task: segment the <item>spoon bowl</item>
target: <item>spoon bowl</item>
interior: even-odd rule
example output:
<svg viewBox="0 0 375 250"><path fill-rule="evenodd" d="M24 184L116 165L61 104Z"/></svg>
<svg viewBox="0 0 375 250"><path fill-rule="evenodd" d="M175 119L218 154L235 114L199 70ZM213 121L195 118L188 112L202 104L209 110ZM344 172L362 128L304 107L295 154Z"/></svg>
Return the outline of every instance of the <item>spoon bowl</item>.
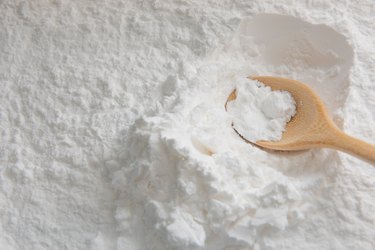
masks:
<svg viewBox="0 0 375 250"><path fill-rule="evenodd" d="M303 150L322 147L335 149L346 152L375 163L375 146L352 137L341 131L334 123L329 116L324 104L311 88L304 84L298 81L284 78L267 76L255 76L249 78L260 82L274 90L289 91L296 103L296 113L286 125L285 130L280 141L256 141L255 144L261 147L274 150L291 151ZM229 95L226 103L236 99L236 89ZM243 139L247 140L241 135Z"/></svg>

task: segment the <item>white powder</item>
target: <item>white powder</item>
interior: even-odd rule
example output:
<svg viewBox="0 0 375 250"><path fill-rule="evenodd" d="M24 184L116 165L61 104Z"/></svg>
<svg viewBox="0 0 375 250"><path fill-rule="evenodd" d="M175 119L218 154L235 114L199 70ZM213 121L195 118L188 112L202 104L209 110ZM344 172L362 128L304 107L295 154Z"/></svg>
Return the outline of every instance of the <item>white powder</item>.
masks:
<svg viewBox="0 0 375 250"><path fill-rule="evenodd" d="M283 91L273 91L260 82L243 78L238 78L236 81L236 97L235 101L228 102L227 109L233 120L233 126L239 134L249 141L254 142L259 140L276 141L281 139L286 124L294 115L296 110L295 101L289 92Z"/></svg>
<svg viewBox="0 0 375 250"><path fill-rule="evenodd" d="M323 241L311 243L306 241L306 237L297 232L305 227L313 237L323 237L320 225L325 220L325 230L330 230L331 215L323 210L329 204L337 209L326 191L330 189L338 173L335 167L339 161L337 152L322 150L299 153L270 154L248 144L237 135L231 127L232 121L251 141L262 138L279 139L285 123L294 114L292 97L286 93L272 93L269 89L237 78L248 75L284 75L299 79L314 79L313 83L324 85L325 89L315 88L332 97L327 104L332 114L337 114L345 93L342 86L349 74L348 70L351 63L351 50L344 37L324 26L314 26L293 18L274 15L261 15L254 18L242 21L230 42L199 63L195 70L182 71L179 75L169 77L163 88L165 96L160 107L137 121L126 137L128 143L121 157L123 168L113 174L114 187L122 194L123 206L117 208L117 212L134 215L121 220L127 242L132 242L133 249L278 249L282 243L286 249L303 248L330 248L332 241L330 236ZM234 88L238 88L239 102L234 101L228 105L229 115L225 112L224 104L229 94ZM347 243L343 236L335 236L340 238L339 249ZM246 104L254 105L248 110L242 108ZM248 120L254 120L254 127L248 126ZM286 34L277 33L281 28Z"/></svg>
<svg viewBox="0 0 375 250"><path fill-rule="evenodd" d="M324 100L336 123L350 134L375 143L374 83L375 77L375 26L374 7L371 0L339 2L334 0L270 1L120 1L116 0L92 1L51 0L42 1L2 0L0 7L0 249L131 249L223 249L227 250L252 249L374 249L375 173L373 167L354 158L331 150L315 150L291 153L268 153L246 143L231 128L232 120L224 108L226 97L235 88L237 77L252 75L273 75L293 78L309 84Z"/></svg>

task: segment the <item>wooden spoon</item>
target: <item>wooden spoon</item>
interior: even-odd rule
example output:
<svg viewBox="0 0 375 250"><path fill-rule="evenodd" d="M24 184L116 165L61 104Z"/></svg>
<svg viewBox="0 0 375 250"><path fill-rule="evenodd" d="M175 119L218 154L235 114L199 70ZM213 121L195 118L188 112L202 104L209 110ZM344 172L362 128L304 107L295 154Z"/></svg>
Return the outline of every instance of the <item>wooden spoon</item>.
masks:
<svg viewBox="0 0 375 250"><path fill-rule="evenodd" d="M321 100L313 91L309 86L297 81L279 77L261 76L257 76L248 78L259 81L268 86L273 90L282 90L290 92L296 103L296 113L288 123L280 141L256 141L255 144L261 147L274 150L291 151L303 150L313 148L331 148L345 152L361 158L370 162L375 163L375 146L350 136L341 131L333 122L330 118ZM236 89L229 95L227 102L232 101L236 99ZM247 141L241 134L240 136Z"/></svg>

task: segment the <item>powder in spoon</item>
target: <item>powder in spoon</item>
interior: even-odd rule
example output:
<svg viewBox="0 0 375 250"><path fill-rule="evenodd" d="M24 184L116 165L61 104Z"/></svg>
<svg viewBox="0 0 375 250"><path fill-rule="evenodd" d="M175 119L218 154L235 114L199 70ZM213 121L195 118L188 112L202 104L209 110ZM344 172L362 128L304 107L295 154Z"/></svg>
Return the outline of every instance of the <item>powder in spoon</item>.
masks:
<svg viewBox="0 0 375 250"><path fill-rule="evenodd" d="M272 91L270 87L266 86L260 82L241 77L241 78L236 79L236 100L227 103L228 112L231 116L233 121L233 126L243 137L252 142L256 142L258 140L265 140L276 141L281 139L282 133L285 129L286 124L294 115L296 111L295 101L289 92L285 91Z"/></svg>

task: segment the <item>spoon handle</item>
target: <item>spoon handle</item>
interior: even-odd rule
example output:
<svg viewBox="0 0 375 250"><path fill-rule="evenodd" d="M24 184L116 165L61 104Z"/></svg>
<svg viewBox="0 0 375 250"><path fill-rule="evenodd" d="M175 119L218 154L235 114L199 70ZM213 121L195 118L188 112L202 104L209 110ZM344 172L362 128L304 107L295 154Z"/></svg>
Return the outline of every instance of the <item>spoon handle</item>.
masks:
<svg viewBox="0 0 375 250"><path fill-rule="evenodd" d="M335 131L334 135L328 144L329 144L329 147L348 153L352 155L360 158L372 164L375 164L375 145L368 143L358 139L346 134L340 130L336 130L338 131Z"/></svg>

